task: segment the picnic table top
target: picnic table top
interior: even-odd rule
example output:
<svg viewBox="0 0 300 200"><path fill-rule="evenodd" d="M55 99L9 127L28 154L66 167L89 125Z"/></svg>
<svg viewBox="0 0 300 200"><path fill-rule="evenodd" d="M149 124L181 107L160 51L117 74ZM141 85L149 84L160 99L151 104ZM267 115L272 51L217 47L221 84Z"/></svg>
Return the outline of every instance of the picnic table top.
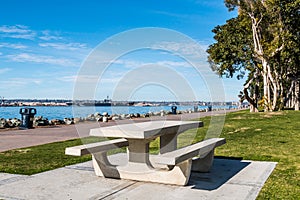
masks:
<svg viewBox="0 0 300 200"><path fill-rule="evenodd" d="M90 136L109 137L123 138L132 139L149 139L157 137L162 135L169 134L174 134L181 133L189 129L197 128L203 126L203 122L199 121L169 121L163 120L165 121L151 121L139 123L124 124L107 127L96 128L90 130Z"/></svg>

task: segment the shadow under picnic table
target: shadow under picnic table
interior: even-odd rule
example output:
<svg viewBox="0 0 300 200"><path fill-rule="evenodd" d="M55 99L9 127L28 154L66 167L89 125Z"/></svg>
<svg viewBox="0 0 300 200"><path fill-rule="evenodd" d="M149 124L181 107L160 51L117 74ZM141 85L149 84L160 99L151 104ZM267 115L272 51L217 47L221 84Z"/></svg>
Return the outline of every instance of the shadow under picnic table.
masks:
<svg viewBox="0 0 300 200"><path fill-rule="evenodd" d="M250 164L250 162L244 161L242 161L242 158L227 158L225 157L219 158L215 157L214 162L210 172L206 173L204 173L192 172L191 175L190 179L188 183L188 186L192 186L192 190L193 189L214 190L217 189L224 184Z"/></svg>

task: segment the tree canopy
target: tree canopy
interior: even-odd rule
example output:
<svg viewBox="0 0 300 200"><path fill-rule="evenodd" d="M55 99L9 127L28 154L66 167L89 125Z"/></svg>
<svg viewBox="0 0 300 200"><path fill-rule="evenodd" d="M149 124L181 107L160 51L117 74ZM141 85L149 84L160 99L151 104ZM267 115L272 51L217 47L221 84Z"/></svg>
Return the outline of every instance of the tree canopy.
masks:
<svg viewBox="0 0 300 200"><path fill-rule="evenodd" d="M300 34L299 30L300 24L300 0L225 0L225 5L229 11L238 9L238 16L227 21L226 24L217 26L212 30L215 36L216 43L210 45L207 51L209 55L208 60L213 70L217 72L220 76L231 78L235 76L239 79L247 75L247 79L239 96L242 100L246 99L250 103L251 111L258 111L258 107L259 101L265 111L272 111L282 109L287 103L299 110L299 90L300 68L299 62L300 54L299 48L300 46L299 40Z"/></svg>

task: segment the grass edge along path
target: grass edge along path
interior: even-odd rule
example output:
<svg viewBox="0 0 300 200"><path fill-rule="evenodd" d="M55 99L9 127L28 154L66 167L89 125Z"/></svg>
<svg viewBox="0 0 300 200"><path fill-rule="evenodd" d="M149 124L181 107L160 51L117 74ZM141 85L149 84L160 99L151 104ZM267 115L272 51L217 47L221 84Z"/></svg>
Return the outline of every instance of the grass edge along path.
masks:
<svg viewBox="0 0 300 200"><path fill-rule="evenodd" d="M278 162L277 166L267 181L259 194L258 199L300 199L300 120L300 112L292 111L286 111L270 113L249 113L249 111L240 111L227 114L225 124L221 136L226 138L227 144L216 149L216 155L228 158L239 158L249 160ZM0 172L23 174L33 174L57 168L90 160L91 156L89 155L81 157L69 156L63 154L66 147L79 145L83 143L97 142L102 140L100 138L90 137L89 138L70 140L63 142L58 142L32 147L17 149L0 153ZM198 129L196 136L194 130L190 130L180 135L179 140L179 146L183 146L188 143L203 140L210 122L210 117L200 118L204 123L204 127ZM150 146L151 153L158 153L158 148L159 140L155 140ZM122 149L117 152L126 151Z"/></svg>

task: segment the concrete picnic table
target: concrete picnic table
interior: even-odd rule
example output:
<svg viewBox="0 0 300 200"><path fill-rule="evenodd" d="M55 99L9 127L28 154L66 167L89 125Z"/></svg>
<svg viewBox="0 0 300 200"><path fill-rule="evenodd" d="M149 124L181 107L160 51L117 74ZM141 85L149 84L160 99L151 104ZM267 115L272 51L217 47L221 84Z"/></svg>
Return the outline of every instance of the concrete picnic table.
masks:
<svg viewBox="0 0 300 200"><path fill-rule="evenodd" d="M90 130L90 136L110 138L120 138L92 145L87 148L82 145L78 147L72 147L66 150L66 154L73 155L81 155L88 150L92 155L93 164L96 175L105 177L143 181L180 185L186 185L188 181L192 169L193 157L198 156L201 161L194 164L193 169L201 171L203 168L203 161L208 168L211 166L213 157L214 148L225 143L225 139L217 138L203 141L177 150L177 136L189 129L198 128L203 126L203 122L199 121L148 121L148 122L125 124L107 127L96 128ZM111 164L107 156L107 151L122 147L127 145L127 162L124 164ZM160 139L160 151L159 155L149 155L149 143L159 137ZM77 153L73 150L81 149Z"/></svg>

